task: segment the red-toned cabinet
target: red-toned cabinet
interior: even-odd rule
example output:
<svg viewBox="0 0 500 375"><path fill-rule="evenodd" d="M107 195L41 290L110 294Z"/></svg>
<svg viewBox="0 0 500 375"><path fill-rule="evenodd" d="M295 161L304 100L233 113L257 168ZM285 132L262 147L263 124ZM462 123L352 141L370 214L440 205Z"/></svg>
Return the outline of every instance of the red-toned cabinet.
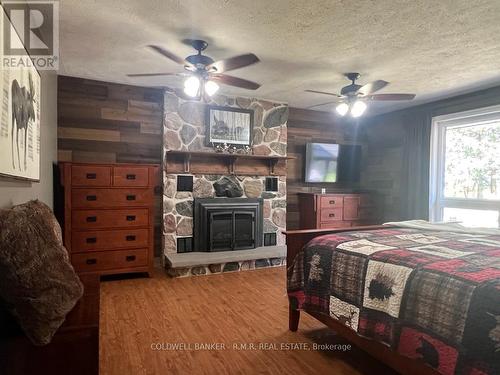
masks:
<svg viewBox="0 0 500 375"><path fill-rule="evenodd" d="M91 273L110 274L136 272L151 272L153 267L153 230L154 186L157 180L159 165L118 164L93 164L61 163L62 184L64 188L65 212L65 224L64 243L70 254L73 266L78 273Z"/></svg>
<svg viewBox="0 0 500 375"><path fill-rule="evenodd" d="M345 194L339 193L331 194L299 193L299 203L300 229L317 229L338 228L373 224L376 222L375 215L375 209L372 197L369 193L353 193Z"/></svg>

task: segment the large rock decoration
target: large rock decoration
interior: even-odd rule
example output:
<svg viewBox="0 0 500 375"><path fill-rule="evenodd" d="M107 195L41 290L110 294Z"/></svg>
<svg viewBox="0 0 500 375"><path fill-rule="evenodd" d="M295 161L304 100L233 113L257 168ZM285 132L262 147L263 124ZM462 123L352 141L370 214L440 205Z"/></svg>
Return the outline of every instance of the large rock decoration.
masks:
<svg viewBox="0 0 500 375"><path fill-rule="evenodd" d="M242 197L243 193L243 190L237 179L233 177L228 177L226 176L221 179L213 184L216 197L227 197L231 198Z"/></svg>

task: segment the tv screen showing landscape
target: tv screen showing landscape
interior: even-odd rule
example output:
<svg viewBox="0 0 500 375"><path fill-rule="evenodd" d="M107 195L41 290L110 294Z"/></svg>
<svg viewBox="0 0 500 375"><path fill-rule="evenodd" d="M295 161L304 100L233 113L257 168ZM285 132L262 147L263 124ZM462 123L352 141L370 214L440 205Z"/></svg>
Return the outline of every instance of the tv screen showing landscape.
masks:
<svg viewBox="0 0 500 375"><path fill-rule="evenodd" d="M339 155L339 144L309 143L306 147L306 165L305 178L306 182L337 182L337 163Z"/></svg>

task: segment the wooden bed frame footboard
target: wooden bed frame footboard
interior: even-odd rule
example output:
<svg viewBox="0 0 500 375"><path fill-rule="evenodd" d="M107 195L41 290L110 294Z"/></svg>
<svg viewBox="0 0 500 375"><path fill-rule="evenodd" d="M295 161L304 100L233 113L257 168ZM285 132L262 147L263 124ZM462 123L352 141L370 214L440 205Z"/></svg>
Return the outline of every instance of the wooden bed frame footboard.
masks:
<svg viewBox="0 0 500 375"><path fill-rule="evenodd" d="M438 372L421 361L404 357L383 344L373 340L361 337L352 330L334 318L312 311L302 310L331 328L337 333L344 338L395 370L402 374L413 375L439 375ZM388 226L376 225L371 226L363 226L333 229L319 229L295 230L285 231L287 248L287 277L288 279L290 269L296 256L309 241L318 236L343 232L384 229ZM294 332L297 331L300 318L300 310L294 309L289 303L289 329Z"/></svg>

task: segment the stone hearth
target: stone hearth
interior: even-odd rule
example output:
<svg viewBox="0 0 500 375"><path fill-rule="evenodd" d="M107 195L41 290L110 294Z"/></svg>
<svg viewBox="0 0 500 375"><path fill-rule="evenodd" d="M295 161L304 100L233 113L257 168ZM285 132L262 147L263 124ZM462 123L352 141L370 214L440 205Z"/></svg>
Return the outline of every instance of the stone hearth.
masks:
<svg viewBox="0 0 500 375"><path fill-rule="evenodd" d="M270 246L247 250L233 251L229 253L225 252L212 252L210 253L204 252L166 254L167 268L167 273L173 277L179 277L217 274L229 272L234 272L271 267L281 266L286 264L286 246Z"/></svg>

